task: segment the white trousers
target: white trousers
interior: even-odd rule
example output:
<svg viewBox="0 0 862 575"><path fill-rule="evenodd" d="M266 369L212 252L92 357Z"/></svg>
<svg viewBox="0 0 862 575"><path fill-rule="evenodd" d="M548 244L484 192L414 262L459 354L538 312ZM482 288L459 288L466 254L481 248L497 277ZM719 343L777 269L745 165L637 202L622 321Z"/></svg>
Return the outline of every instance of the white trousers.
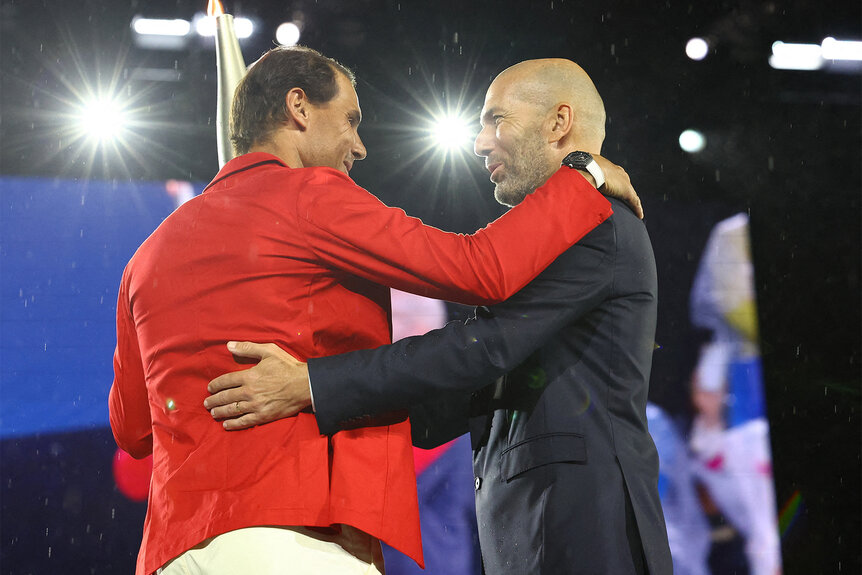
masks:
<svg viewBox="0 0 862 575"><path fill-rule="evenodd" d="M228 532L206 540L173 559L155 572L159 575L336 575L384 575L382 550L378 540L362 531L346 525L340 525L340 531L316 530L300 527L280 527L266 526L245 528Z"/></svg>

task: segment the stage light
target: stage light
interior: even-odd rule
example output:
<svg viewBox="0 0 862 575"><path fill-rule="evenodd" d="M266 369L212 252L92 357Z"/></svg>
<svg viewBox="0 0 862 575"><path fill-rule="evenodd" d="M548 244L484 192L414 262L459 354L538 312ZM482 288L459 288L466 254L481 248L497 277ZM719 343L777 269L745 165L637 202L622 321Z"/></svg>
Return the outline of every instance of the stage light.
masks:
<svg viewBox="0 0 862 575"><path fill-rule="evenodd" d="M709 49L709 45L705 39L697 37L689 39L686 45L686 54L690 59L698 61L703 60L708 55Z"/></svg>
<svg viewBox="0 0 862 575"><path fill-rule="evenodd" d="M135 16L131 23L133 40L137 46L146 49L169 50L182 50L187 47L192 26L190 22L180 19L173 20L144 18Z"/></svg>
<svg viewBox="0 0 862 575"><path fill-rule="evenodd" d="M679 139L679 146L685 151L689 153L697 153L703 150L706 145L706 137L700 132L693 129L687 129L680 134Z"/></svg>
<svg viewBox="0 0 862 575"><path fill-rule="evenodd" d="M276 41L283 46L293 46L298 43L300 36L300 29L296 23L292 22L285 22L278 26L276 33Z"/></svg>
<svg viewBox="0 0 862 575"><path fill-rule="evenodd" d="M203 37L213 37L215 34L216 26L215 17L203 16L195 19L194 25L196 33ZM238 39L244 39L250 37L254 31L254 24L250 19L242 17L234 17L234 27L236 35Z"/></svg>
<svg viewBox="0 0 862 575"><path fill-rule="evenodd" d="M471 122L463 117L456 115L447 115L436 120L431 130L432 135L437 146L446 150L466 149L467 147L471 146L475 135L470 127Z"/></svg>
<svg viewBox="0 0 862 575"><path fill-rule="evenodd" d="M831 37L826 37L821 44L821 57L826 60L837 60L862 61L862 42L858 41L841 41Z"/></svg>
<svg viewBox="0 0 862 575"><path fill-rule="evenodd" d="M778 41L772 44L772 54L769 59L769 65L775 69L796 70L817 70L821 68L824 63L821 46L816 44L809 44L787 43Z"/></svg>
<svg viewBox="0 0 862 575"><path fill-rule="evenodd" d="M180 19L167 20L161 19L154 19L135 17L132 22L132 28L137 34L144 35L167 36L185 36L191 31L191 25L188 21Z"/></svg>
<svg viewBox="0 0 862 575"><path fill-rule="evenodd" d="M122 108L116 101L108 99L98 99L88 102L83 107L79 119L80 128L93 139L101 142L114 139L124 131L125 118Z"/></svg>

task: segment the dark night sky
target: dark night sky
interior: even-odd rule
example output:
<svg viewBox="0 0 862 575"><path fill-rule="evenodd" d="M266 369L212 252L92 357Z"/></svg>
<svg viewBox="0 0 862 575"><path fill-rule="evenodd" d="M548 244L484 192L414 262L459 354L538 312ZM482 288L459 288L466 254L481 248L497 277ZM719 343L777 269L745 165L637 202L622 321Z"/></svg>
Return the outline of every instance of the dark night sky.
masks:
<svg viewBox="0 0 862 575"><path fill-rule="evenodd" d="M361 133L370 154L350 175L383 200L446 230L472 231L499 214L479 160L471 155L445 160L432 152L422 155L411 130L437 101L477 116L487 83L503 68L525 58L570 57L589 71L605 101L609 119L604 155L627 169L643 198L650 230L671 238L667 250L656 244L664 319L657 338L670 351L690 345L685 299L708 224L742 209L751 213L766 382L779 504L798 490L804 494L805 517L784 542L785 573L824 573L859 571L860 519L860 229L862 73L777 71L766 64L771 44L777 40L819 43L825 36L862 40L859 1L582 2L567 0L470 1L314 0L225 2L227 11L255 19L259 32L242 47L248 64L271 46L275 25L302 15L305 27L301 41L355 69L364 117ZM32 175L80 178L208 181L217 171L215 136L215 56L203 43L182 51L151 51L133 47L129 23L134 15L190 19L205 8L205 0L103 1L1 0L0 11L0 175ZM88 156L65 128L68 109L85 86L109 85L113 79L119 93L134 100L142 123L124 165L111 155ZM667 390L665 380L678 379L669 358L657 357L652 396L675 413L686 408ZM676 142L680 131L697 126L709 136L709 148L695 157L682 152ZM687 38L708 37L714 46L707 60L694 63L683 54ZM136 79L135 69L174 69L178 81L160 82Z"/></svg>

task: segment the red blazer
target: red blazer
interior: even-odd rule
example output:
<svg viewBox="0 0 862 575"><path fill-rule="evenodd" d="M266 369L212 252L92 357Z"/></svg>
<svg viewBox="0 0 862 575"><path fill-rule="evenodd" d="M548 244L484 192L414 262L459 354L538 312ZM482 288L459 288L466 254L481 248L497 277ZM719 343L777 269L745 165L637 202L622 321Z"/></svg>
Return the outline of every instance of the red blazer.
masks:
<svg viewBox="0 0 862 575"><path fill-rule="evenodd" d="M389 292L385 285L431 297L478 305L503 300L519 290L552 260L611 214L610 204L577 172L564 167L536 192L486 228L470 236L442 232L385 205L340 172L327 168L290 169L274 156L252 152L228 162L202 194L181 206L142 244L125 269L119 291L114 381L109 400L111 426L118 445L136 457L154 455L154 469L136 574L146 575L202 540L235 529L257 525L354 526L391 545L423 564L409 426L404 416L389 418L380 425L323 436L309 412L243 431L226 433L203 406L207 383L219 374L247 367L236 364L224 345L229 340L272 341L301 360L387 344L390 340Z"/></svg>

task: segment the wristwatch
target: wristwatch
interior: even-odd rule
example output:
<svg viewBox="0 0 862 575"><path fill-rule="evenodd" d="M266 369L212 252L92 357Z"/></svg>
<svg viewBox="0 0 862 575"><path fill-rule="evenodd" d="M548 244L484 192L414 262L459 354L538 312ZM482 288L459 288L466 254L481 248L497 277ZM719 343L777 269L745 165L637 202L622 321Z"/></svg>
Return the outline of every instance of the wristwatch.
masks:
<svg viewBox="0 0 862 575"><path fill-rule="evenodd" d="M581 170L585 170L591 174L595 180L597 190L601 189L605 182L604 174L601 168L590 153L582 151L575 151L568 154L562 161L562 165L575 169Z"/></svg>

